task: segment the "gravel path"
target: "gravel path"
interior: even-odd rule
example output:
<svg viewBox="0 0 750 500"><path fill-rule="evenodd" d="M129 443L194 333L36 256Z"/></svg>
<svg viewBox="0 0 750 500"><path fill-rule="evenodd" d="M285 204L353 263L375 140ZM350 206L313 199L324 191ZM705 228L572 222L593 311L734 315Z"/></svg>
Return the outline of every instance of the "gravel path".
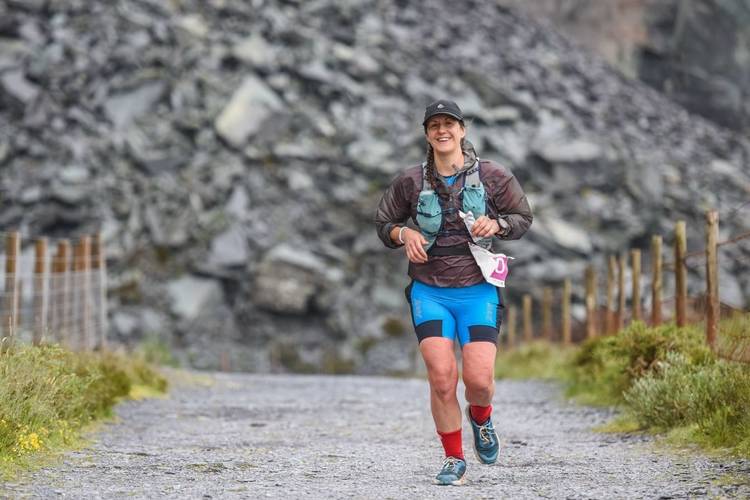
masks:
<svg viewBox="0 0 750 500"><path fill-rule="evenodd" d="M0 496L15 498L282 498L641 498L750 497L750 461L722 462L660 450L647 438L596 434L590 429L611 417L608 411L565 404L554 385L540 382L500 381L497 385L494 420L501 436L501 459L496 466L479 465L468 446L470 430L464 426L465 449L468 461L467 486L441 487L430 484L441 463L442 452L429 413L426 381L388 378L215 374L211 384L176 386L168 399L122 403L118 408L119 422L105 425L91 448L68 454L60 465L35 472L17 483L0 485Z"/></svg>

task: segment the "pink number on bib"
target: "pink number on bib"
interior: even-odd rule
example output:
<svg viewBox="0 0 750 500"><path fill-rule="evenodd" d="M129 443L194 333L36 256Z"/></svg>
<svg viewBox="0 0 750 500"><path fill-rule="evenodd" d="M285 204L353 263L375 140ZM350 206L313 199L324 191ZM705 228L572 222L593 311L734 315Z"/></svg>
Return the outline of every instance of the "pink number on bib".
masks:
<svg viewBox="0 0 750 500"><path fill-rule="evenodd" d="M493 257L497 262L496 268L492 271L491 276L492 278L500 280L505 280L508 273L507 260L506 256L499 255Z"/></svg>

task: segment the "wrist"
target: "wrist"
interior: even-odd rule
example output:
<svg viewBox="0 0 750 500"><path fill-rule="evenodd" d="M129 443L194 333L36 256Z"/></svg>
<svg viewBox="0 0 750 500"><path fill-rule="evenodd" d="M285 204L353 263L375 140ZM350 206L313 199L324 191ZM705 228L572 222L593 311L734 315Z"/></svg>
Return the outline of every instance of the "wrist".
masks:
<svg viewBox="0 0 750 500"><path fill-rule="evenodd" d="M405 227L407 226L403 226L399 229L398 234L398 242L403 245L405 242L403 239L403 235L405 230L409 228Z"/></svg>
<svg viewBox="0 0 750 500"><path fill-rule="evenodd" d="M500 217L499 217L495 219L498 225L499 229L497 233L496 232L496 236L506 236L510 231L510 225L504 218Z"/></svg>

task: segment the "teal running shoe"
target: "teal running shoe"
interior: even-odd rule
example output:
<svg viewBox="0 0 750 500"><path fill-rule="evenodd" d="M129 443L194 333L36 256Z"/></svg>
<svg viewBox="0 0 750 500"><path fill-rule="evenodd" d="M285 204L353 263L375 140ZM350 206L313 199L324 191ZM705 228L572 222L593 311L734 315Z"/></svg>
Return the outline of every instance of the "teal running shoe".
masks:
<svg viewBox="0 0 750 500"><path fill-rule="evenodd" d="M467 404L465 411L472 428L473 434L473 448L477 459L484 464L492 464L496 462L499 452L499 439L490 418L482 426L475 423L471 415L469 406Z"/></svg>
<svg viewBox="0 0 750 500"><path fill-rule="evenodd" d="M444 461L441 469L434 481L435 484L442 485L462 485L464 482L464 476L466 469L466 463L464 460L454 457L447 457Z"/></svg>

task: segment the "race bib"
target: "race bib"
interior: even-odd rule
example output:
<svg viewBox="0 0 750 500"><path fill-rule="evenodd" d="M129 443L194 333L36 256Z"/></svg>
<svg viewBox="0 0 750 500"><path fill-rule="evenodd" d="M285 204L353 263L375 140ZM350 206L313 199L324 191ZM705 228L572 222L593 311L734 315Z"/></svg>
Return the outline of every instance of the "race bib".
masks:
<svg viewBox="0 0 750 500"><path fill-rule="evenodd" d="M468 242L470 250L486 281L491 284L498 287L505 287L505 281L508 274L508 260L514 258L501 254L495 254L484 248L475 244L479 239L471 234L471 230L475 222L475 218L471 212L467 213L459 211L459 215L463 220L474 242L475 243Z"/></svg>
<svg viewBox="0 0 750 500"><path fill-rule="evenodd" d="M498 287L505 287L505 283L508 273L508 260L514 258L501 254L495 254L479 246L469 242L468 244L472 254L482 273L486 281L491 284Z"/></svg>

